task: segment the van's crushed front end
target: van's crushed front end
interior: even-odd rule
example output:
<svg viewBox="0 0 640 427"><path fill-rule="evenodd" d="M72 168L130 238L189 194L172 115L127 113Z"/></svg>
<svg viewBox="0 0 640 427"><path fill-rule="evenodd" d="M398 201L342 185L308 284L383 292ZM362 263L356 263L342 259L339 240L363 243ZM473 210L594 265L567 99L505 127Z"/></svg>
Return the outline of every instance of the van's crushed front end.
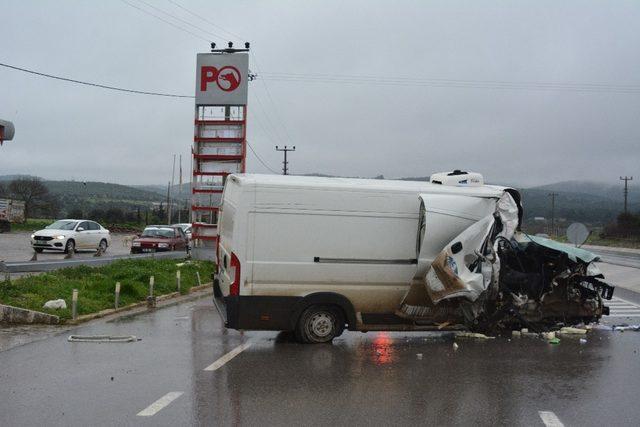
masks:
<svg viewBox="0 0 640 427"><path fill-rule="evenodd" d="M496 201L494 212L471 225L455 238L432 260L428 269L419 269L396 314L420 325L437 324L460 324L472 329L486 331L527 327L536 332L556 327L596 321L609 312L603 301L612 299L614 287L602 281L603 276L594 263L599 258L590 252L551 240L527 235L519 230L522 213L518 193L507 188L501 198ZM426 230L422 239L427 239L430 231Z"/></svg>

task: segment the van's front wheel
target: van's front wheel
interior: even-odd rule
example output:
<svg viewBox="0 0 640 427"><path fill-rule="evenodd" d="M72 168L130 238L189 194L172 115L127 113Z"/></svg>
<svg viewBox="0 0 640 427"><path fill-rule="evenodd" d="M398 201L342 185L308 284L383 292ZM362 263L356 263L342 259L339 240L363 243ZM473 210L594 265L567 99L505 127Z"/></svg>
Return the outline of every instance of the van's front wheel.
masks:
<svg viewBox="0 0 640 427"><path fill-rule="evenodd" d="M344 322L342 314L339 309L326 306L311 306L304 311L300 317L297 324L295 334L298 341L304 343L323 343L332 341L336 337L342 334L344 327Z"/></svg>

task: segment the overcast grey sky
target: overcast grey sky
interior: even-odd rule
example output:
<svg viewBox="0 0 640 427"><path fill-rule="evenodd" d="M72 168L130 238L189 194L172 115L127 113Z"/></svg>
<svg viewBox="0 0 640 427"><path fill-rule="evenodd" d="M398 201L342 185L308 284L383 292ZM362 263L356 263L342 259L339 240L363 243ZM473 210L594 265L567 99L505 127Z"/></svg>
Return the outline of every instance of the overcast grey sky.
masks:
<svg viewBox="0 0 640 427"><path fill-rule="evenodd" d="M248 139L265 162L278 171L282 155L273 150L275 144L295 144L298 150L290 156L292 172L385 177L422 176L459 167L481 172L491 182L531 185L575 178L615 182L620 174L640 175L640 1L237 1L172 0L227 30L250 42L264 80L250 83ZM186 171L193 132L193 100L134 95L69 84L0 68L0 117L16 124L16 139L0 148L0 174L28 173L51 179L97 180L131 184L161 184L170 179L172 154L182 154ZM0 62L67 77L140 90L194 94L196 53L209 51L207 42L131 7L123 1L60 0L56 1L3 0L1 7ZM224 42L232 37L164 0L144 0L151 5L222 37L215 37L178 21L172 22L208 40ZM248 172L268 171L249 152ZM172 19L137 0L126 0L171 22ZM276 78L271 73L303 74L302 79ZM317 75L353 75L346 81ZM379 76L374 84L363 77ZM407 77L407 84L392 83ZM249 68L257 69L253 57Z"/></svg>

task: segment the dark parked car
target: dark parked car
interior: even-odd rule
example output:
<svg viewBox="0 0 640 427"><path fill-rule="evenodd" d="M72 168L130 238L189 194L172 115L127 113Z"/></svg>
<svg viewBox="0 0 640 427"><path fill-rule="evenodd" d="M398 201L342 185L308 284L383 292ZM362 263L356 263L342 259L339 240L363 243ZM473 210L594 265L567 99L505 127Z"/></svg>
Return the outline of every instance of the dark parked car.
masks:
<svg viewBox="0 0 640 427"><path fill-rule="evenodd" d="M144 229L143 233L136 237L132 242L131 253L153 252L181 250L187 250L188 240L183 230L179 227L164 225L149 225Z"/></svg>

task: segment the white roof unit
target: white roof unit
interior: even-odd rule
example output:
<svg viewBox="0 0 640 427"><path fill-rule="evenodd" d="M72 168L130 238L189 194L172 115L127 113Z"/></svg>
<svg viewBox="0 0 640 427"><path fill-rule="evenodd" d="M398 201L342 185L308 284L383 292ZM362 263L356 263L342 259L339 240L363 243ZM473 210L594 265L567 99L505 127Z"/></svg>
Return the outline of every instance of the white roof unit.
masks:
<svg viewBox="0 0 640 427"><path fill-rule="evenodd" d="M456 170L449 172L443 172L432 174L430 178L430 183L452 186L480 186L484 185L484 181L483 177L480 173L468 172L456 169Z"/></svg>

